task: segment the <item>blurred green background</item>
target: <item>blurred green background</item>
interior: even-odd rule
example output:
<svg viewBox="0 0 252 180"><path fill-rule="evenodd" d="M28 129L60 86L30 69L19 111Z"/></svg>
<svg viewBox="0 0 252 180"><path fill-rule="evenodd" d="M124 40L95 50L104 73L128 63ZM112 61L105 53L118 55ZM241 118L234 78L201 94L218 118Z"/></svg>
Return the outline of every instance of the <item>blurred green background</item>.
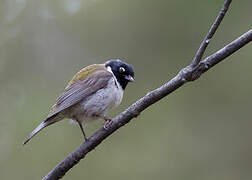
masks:
<svg viewBox="0 0 252 180"><path fill-rule="evenodd" d="M202 40L221 7L224 0L98 0L0 0L0 7L0 122L0 180L21 179L40 179L84 140L78 126L69 124L68 119L45 129L26 146L22 146L23 139L47 116L48 110L71 77L81 68L94 63L102 63L111 58L120 58L134 65L136 73L136 82L127 87L122 105L109 115L115 116L149 91L158 87L173 77L183 67L189 64ZM251 43L212 69L195 82L187 84L158 103L150 107L137 118L107 139L67 174L63 179L122 180L130 179L147 180L159 179L188 180L248 180L252 178L252 128L251 114L252 100L251 96L252 86L251 82L252 48ZM229 11L206 52L208 56L251 28L252 22L251 10L252 0L233 1ZM86 131L89 136L102 126L102 121L86 126Z"/></svg>

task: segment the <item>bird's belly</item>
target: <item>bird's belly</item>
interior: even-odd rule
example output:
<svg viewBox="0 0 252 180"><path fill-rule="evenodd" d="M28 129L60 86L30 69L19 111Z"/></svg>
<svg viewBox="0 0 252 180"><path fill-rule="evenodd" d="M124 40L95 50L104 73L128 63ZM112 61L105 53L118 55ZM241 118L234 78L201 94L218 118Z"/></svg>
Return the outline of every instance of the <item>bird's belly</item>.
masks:
<svg viewBox="0 0 252 180"><path fill-rule="evenodd" d="M74 110L72 111L73 117L73 119L83 122L89 122L95 120L101 116L105 116L108 111L114 107L118 106L121 103L123 95L123 90L119 87L115 86L114 80L113 82L109 83L108 84L107 88L99 90L94 94L88 98L84 99L74 106Z"/></svg>

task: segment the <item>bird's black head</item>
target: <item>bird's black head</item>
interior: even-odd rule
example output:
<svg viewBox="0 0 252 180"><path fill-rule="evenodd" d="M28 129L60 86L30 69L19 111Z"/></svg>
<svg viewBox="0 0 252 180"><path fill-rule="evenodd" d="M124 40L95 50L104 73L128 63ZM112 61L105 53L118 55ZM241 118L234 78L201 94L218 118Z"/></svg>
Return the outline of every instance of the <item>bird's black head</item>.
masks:
<svg viewBox="0 0 252 180"><path fill-rule="evenodd" d="M125 89L128 83L129 82L133 82L134 80L134 71L133 66L124 62L120 60L110 60L105 63L105 67L110 71L110 68L117 80L120 84L123 90L124 89Z"/></svg>

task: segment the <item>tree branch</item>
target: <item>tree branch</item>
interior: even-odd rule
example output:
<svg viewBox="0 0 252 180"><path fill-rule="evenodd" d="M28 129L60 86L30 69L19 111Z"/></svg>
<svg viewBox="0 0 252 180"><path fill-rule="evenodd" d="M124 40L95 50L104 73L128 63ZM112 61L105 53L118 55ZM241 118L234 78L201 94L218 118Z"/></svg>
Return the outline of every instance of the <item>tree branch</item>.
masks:
<svg viewBox="0 0 252 180"><path fill-rule="evenodd" d="M62 178L68 170L69 170L75 165L104 140L118 129L131 121L135 117L136 117L144 110L150 106L174 91L186 83L198 79L201 75L212 67L226 58L247 44L252 41L252 29L251 29L229 44L215 53L208 57L202 61L198 60L197 61L193 60L191 64L183 69L171 80L160 87L150 92L146 95L130 106L130 107L113 119L112 123L108 125L107 129L101 128L90 137L88 142L87 141L82 144L71 153L60 163L42 179L45 180L54 180ZM207 45L204 45L203 50L199 50L201 54L199 59L201 59ZM226 0L223 7L228 7L231 1ZM212 37L218 26L218 24L213 33L207 33ZM229 2L228 6L224 5ZM222 20L218 20L219 23ZM198 53L197 51L196 57Z"/></svg>
<svg viewBox="0 0 252 180"><path fill-rule="evenodd" d="M113 119L113 123L108 126L108 131L103 128L100 129L94 134L89 138L89 141L83 143L70 154L50 172L42 180L54 180L59 179L64 176L66 172L79 162L80 160L84 158L87 153L91 151L96 147L106 138L113 133L122 126L130 122L131 119L138 116L141 112L164 97L171 93L180 87L187 82L192 81L198 78L205 72L215 65L223 60L247 44L252 41L252 29L251 29L235 40L215 53L203 60L199 64L194 71L191 71L191 68L188 66L181 70L175 77L165 84L158 88L150 92L139 100L133 104L127 109L119 115Z"/></svg>
<svg viewBox="0 0 252 180"><path fill-rule="evenodd" d="M232 0L226 0L223 5L223 6L214 22L211 27L208 33L202 42L191 64L191 67L194 68L198 65L201 60L204 53L211 39L215 33L220 24L224 17L228 9L230 4L231 4Z"/></svg>

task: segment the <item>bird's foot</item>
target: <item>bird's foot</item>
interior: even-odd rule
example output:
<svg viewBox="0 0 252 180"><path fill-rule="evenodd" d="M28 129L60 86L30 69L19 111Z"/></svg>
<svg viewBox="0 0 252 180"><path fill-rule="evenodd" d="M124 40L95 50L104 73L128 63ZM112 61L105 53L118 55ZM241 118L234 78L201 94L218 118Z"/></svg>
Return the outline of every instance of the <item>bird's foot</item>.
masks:
<svg viewBox="0 0 252 180"><path fill-rule="evenodd" d="M108 130L109 123L110 125L112 123L112 119L106 117L102 118L106 121L105 122L103 126L104 129L107 130Z"/></svg>

